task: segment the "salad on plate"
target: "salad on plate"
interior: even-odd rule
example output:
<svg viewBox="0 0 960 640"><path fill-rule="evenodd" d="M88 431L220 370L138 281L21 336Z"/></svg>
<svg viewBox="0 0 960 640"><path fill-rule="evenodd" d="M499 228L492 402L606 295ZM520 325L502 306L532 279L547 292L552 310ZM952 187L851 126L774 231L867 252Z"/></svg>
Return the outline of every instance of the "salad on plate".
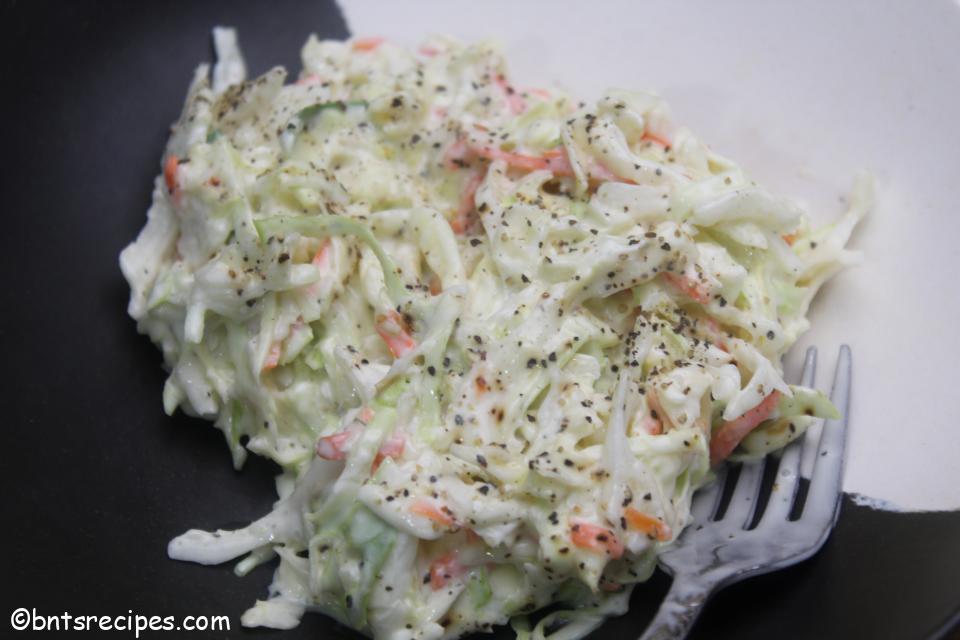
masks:
<svg viewBox="0 0 960 640"><path fill-rule="evenodd" d="M240 531L189 531L170 542L169 557L212 565L237 559L237 575L278 558L268 596L243 614L243 625L292 628L308 610L319 611L369 636L393 640L453 638L510 622L522 638L578 638L625 609L633 586L651 576L659 551L689 523L691 498L723 460L757 457L781 448L835 410L821 392L784 383L780 359L807 327L806 311L822 283L857 257L844 246L871 201L870 179L857 179L847 213L825 228L813 229L796 203L771 193L672 120L666 104L655 94L612 90L593 103L579 102L558 90L515 86L495 45L432 38L413 53L379 39L306 42L297 79L279 67L249 81L233 29L214 29L218 62L198 67L166 149L145 228L119 259L132 291L128 313L161 349L169 374L163 392L163 406L211 420L223 433L237 469L251 451L280 465L275 508Z"/></svg>

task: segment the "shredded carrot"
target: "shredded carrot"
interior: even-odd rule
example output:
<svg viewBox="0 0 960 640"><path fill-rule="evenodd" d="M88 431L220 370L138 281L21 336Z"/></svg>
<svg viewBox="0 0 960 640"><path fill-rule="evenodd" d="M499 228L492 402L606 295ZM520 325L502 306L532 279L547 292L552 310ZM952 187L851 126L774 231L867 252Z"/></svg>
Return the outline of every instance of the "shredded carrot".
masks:
<svg viewBox="0 0 960 640"><path fill-rule="evenodd" d="M629 528L639 531L660 541L665 541L670 539L671 535L671 530L669 526L660 519L646 514L632 507L627 507L624 511L624 517L626 520Z"/></svg>
<svg viewBox="0 0 960 640"><path fill-rule="evenodd" d="M562 146L557 148L546 151L542 156L546 162L546 168L550 169L557 176L573 176L573 169L567 154L566 148Z"/></svg>
<svg viewBox="0 0 960 640"><path fill-rule="evenodd" d="M711 465L716 465L726 458L747 435L771 415L776 408L781 395L780 391L774 390L756 406L737 418L723 423L713 436L710 443L710 451Z"/></svg>
<svg viewBox="0 0 960 640"><path fill-rule="evenodd" d="M573 167L567 155L565 147L560 147L547 151L540 156L504 151L499 148L483 145L469 147L470 151L481 158L488 160L502 160L511 168L523 171L549 170L557 177L568 177L574 175ZM599 161L593 161L587 169L588 177L597 182L618 182L633 183L633 181L617 175Z"/></svg>
<svg viewBox="0 0 960 640"><path fill-rule="evenodd" d="M381 37L367 37L355 39L352 44L353 51L370 52L375 50L384 43L385 39Z"/></svg>
<svg viewBox="0 0 960 640"><path fill-rule="evenodd" d="M496 146L478 143L472 140L459 139L447 149L444 158L444 165L450 170L465 168L472 159L477 158L491 161L500 160L506 163L512 169L529 172L541 170L549 170L557 177L569 177L574 175L574 170L564 146L549 150L538 156L511 151L506 151ZM588 176L595 182L616 182L633 183L633 181L619 176L600 162L594 160L587 169ZM480 130L485 130L480 125L473 125Z"/></svg>
<svg viewBox="0 0 960 640"><path fill-rule="evenodd" d="M346 458L345 445L350 441L354 434L352 430L346 430L332 435L323 437L318 440L315 446L315 450L318 457L328 460L342 460Z"/></svg>
<svg viewBox="0 0 960 640"><path fill-rule="evenodd" d="M169 192L174 195L178 188L177 179L177 173L179 165L179 158L175 155L171 154L166 160L164 166L164 179Z"/></svg>
<svg viewBox="0 0 960 640"><path fill-rule="evenodd" d="M782 239L790 246L794 244L799 234L796 232L788 234L782 235Z"/></svg>
<svg viewBox="0 0 960 640"><path fill-rule="evenodd" d="M425 517L443 526L448 527L454 525L455 521L449 509L445 507L438 507L433 501L426 499L418 499L411 504L410 510L413 514Z"/></svg>
<svg viewBox="0 0 960 640"><path fill-rule="evenodd" d="M309 86L314 85L321 84L321 79L319 75L315 74L310 74L296 81L295 84L301 86Z"/></svg>
<svg viewBox="0 0 960 640"><path fill-rule="evenodd" d="M542 157L504 151L496 147L487 146L482 145L470 148L480 157L489 160L503 160L509 167L525 171L533 171L547 169L548 165L547 161Z"/></svg>
<svg viewBox="0 0 960 640"><path fill-rule="evenodd" d="M432 274L429 281L429 290L432 296L439 295L443 291L441 279L435 274Z"/></svg>
<svg viewBox="0 0 960 640"><path fill-rule="evenodd" d="M263 370L270 370L276 368L278 365L280 360L282 349L282 343L278 341L271 344L269 351L263 365Z"/></svg>
<svg viewBox="0 0 960 640"><path fill-rule="evenodd" d="M396 311L390 310L387 315L377 316L375 329L387 345L392 354L397 358L401 357L416 347L416 342L410 334L403 320Z"/></svg>
<svg viewBox="0 0 960 640"><path fill-rule="evenodd" d="M588 174L597 181L604 182L620 182L633 183L633 181L622 178L607 168L604 164L599 161L594 161L588 170Z"/></svg>
<svg viewBox="0 0 960 640"><path fill-rule="evenodd" d="M620 592L623 588L622 584L605 580L601 580L599 584L599 589L606 592Z"/></svg>
<svg viewBox="0 0 960 640"><path fill-rule="evenodd" d="M653 142L667 149L671 148L672 144L669 139L656 133L646 130L640 140Z"/></svg>
<svg viewBox="0 0 960 640"><path fill-rule="evenodd" d="M470 151L462 138L458 138L445 150L444 157L444 166L449 170L454 171L458 169L463 168L469 157Z"/></svg>
<svg viewBox="0 0 960 640"><path fill-rule="evenodd" d="M724 351L729 351L724 336L724 334L718 322L714 319L710 317L705 317L700 320L705 332L711 341L719 348Z"/></svg>
<svg viewBox="0 0 960 640"><path fill-rule="evenodd" d="M468 180L461 195L459 206L455 217L450 223L452 229L456 234L461 235L465 233L469 227L471 222L471 215L475 210L475 195L477 190L482 183L485 175L485 170L481 170L473 172Z"/></svg>
<svg viewBox="0 0 960 640"><path fill-rule="evenodd" d="M402 433L394 433L382 443L373 463L372 470L375 472L386 458L398 459L402 456L405 448L406 440Z"/></svg>
<svg viewBox="0 0 960 640"><path fill-rule="evenodd" d="M571 530L571 540L576 546L607 554L613 559L619 559L624 554L624 547L612 530L584 521L577 521L572 523Z"/></svg>
<svg viewBox="0 0 960 640"><path fill-rule="evenodd" d="M330 269L330 251L331 247L329 239L324 239L311 260L311 263L318 268L321 274L326 274ZM320 294L322 286L322 280L318 280L304 287L303 290L308 296L315 298Z"/></svg>
<svg viewBox="0 0 960 640"><path fill-rule="evenodd" d="M432 589L436 591L445 587L451 579L461 576L465 572L465 568L459 563L455 552L450 552L438 558L431 564L430 571L430 584Z"/></svg>
<svg viewBox="0 0 960 640"><path fill-rule="evenodd" d="M644 432L650 435L659 435L663 433L663 429L661 421L654 418L650 415L644 415L637 426Z"/></svg>
<svg viewBox="0 0 960 640"><path fill-rule="evenodd" d="M526 104L524 100L508 82L503 74L497 74L495 78L495 83L503 95L511 111L514 115L518 115L524 112L526 108Z"/></svg>
<svg viewBox="0 0 960 640"><path fill-rule="evenodd" d="M705 284L695 279L688 276L665 272L664 275L665 279L687 296L698 303L707 304L710 299L710 293Z"/></svg>
<svg viewBox="0 0 960 640"><path fill-rule="evenodd" d="M542 88L532 88L527 90L527 93L537 96L544 99L549 100L553 97L549 90Z"/></svg>
<svg viewBox="0 0 960 640"><path fill-rule="evenodd" d="M318 267L321 271L325 271L329 270L330 254L331 244L329 239L324 239L311 260L312 264Z"/></svg>

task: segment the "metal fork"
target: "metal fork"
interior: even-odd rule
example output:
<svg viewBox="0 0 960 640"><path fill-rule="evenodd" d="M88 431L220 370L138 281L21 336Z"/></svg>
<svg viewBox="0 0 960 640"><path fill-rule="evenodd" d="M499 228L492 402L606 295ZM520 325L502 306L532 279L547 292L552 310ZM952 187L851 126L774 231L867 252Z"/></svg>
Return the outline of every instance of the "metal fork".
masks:
<svg viewBox="0 0 960 640"><path fill-rule="evenodd" d="M754 528L748 529L757 516L755 511L765 464L777 464L773 456L743 464L726 511L717 519L726 471L712 485L695 495L692 505L692 522L675 542L660 555L660 566L674 577L672 585L657 614L640 640L676 640L686 637L712 592L748 577L787 567L809 558L823 546L836 521L840 506L842 473L851 380L851 351L845 344L840 350L830 398L841 413L841 418L817 425L783 451L770 497ZM808 387L814 384L817 351L812 346L806 354L801 384ZM801 476L810 479L807 494L799 519L790 520Z"/></svg>

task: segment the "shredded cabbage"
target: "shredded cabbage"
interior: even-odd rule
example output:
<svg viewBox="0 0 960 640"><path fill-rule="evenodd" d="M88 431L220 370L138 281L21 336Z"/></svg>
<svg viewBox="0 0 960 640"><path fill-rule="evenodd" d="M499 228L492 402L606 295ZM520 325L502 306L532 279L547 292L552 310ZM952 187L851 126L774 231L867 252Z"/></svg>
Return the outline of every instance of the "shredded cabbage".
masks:
<svg viewBox="0 0 960 640"><path fill-rule="evenodd" d="M274 511L240 531L187 532L170 543L170 557L212 564L239 558L237 575L279 557L270 596L243 615L243 625L291 628L310 608L379 639L450 638L512 621L520 638L579 638L625 609L633 585L651 575L658 554L690 521L690 497L711 478L711 458L759 456L781 447L835 409L818 391L785 385L780 359L808 325L805 311L822 283L857 256L843 247L870 203L870 179L858 179L850 211L833 226L811 230L799 206L764 189L673 121L664 102L654 94L611 91L594 104L577 103L559 91L515 89L495 46L433 39L415 54L378 41L307 41L297 82L279 67L248 81L233 30L217 28L215 40L219 63L198 68L167 148L145 228L119 259L131 289L129 313L161 349L170 374L163 391L164 409L210 418L223 433L238 468L250 450L282 466ZM565 606L531 627L524 616L555 603ZM730 441L734 427L754 418L760 425Z"/></svg>

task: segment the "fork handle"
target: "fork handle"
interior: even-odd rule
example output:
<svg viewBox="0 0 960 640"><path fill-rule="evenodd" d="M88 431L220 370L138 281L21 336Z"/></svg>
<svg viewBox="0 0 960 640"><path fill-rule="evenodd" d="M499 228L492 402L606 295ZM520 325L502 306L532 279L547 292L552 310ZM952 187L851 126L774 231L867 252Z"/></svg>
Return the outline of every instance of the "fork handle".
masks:
<svg viewBox="0 0 960 640"><path fill-rule="evenodd" d="M688 635L705 604L717 585L719 580L711 576L676 574L667 595L662 603L658 612L639 640L681 640Z"/></svg>

